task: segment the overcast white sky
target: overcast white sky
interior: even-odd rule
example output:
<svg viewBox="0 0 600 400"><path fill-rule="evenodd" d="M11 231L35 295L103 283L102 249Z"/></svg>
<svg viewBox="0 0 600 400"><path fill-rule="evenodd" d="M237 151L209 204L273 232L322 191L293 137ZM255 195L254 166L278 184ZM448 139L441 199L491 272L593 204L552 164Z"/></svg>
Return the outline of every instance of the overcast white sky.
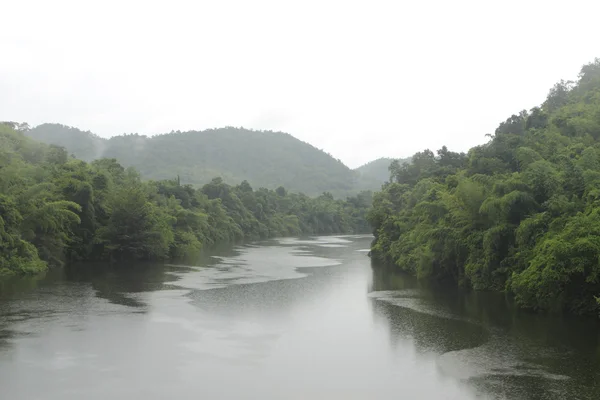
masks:
<svg viewBox="0 0 600 400"><path fill-rule="evenodd" d="M463 0L415 1L287 1L283 0L209 1L7 1L2 1L0 31L0 120L27 121L33 126L44 122L58 122L94 132L105 137L123 133L157 134L176 130L197 130L228 125L285 131L326 151L353 167L382 156L404 157L428 147L434 150L445 144L455 150L463 150L485 141L484 134L493 131L499 122L519 110L541 104L551 86L561 79L574 79L582 65L600 56L597 1L538 1L534 0L472 1Z"/></svg>

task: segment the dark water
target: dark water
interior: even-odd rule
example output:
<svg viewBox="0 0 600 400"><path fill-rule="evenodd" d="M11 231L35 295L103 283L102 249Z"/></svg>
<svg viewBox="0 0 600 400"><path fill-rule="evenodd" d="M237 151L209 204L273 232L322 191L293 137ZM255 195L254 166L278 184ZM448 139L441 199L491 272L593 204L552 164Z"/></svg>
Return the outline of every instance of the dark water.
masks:
<svg viewBox="0 0 600 400"><path fill-rule="evenodd" d="M171 265L141 265L125 270L121 268L80 267L69 271L56 271L42 278L6 282L0 286L0 398L13 399L371 399L471 399L478 398L523 399L600 399L600 362L599 329L596 321L534 315L514 310L501 294L462 293L380 269L372 269L366 253L369 237L325 237L307 240L285 239L236 248L197 262L197 266Z"/></svg>

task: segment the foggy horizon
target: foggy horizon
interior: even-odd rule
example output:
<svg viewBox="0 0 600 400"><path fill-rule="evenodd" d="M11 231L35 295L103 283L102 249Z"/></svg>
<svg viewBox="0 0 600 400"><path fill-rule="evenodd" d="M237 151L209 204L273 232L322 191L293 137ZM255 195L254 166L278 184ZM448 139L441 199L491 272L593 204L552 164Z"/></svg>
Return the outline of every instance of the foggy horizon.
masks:
<svg viewBox="0 0 600 400"><path fill-rule="evenodd" d="M167 8L148 2L107 2L93 8L69 1L54 2L24 1L7 5L7 15L28 15L27 21L12 17L0 27L0 44L11 57L0 65L0 119L25 122L33 126L52 121L107 137L134 132L148 136L175 131L202 130L230 126L285 132L326 152L353 168L382 157L403 158L428 148L434 151L445 145L453 151L463 151L487 141L485 136L511 115L541 104L552 86L559 81L575 79L581 67L595 59L593 12L583 12L575 21L566 17L561 2L510 2L483 6L477 2L465 0L450 4L439 1L434 4L398 4L394 2L309 2L285 6L275 1L202 3L175 2ZM575 1L569 8L586 10L592 2Z"/></svg>

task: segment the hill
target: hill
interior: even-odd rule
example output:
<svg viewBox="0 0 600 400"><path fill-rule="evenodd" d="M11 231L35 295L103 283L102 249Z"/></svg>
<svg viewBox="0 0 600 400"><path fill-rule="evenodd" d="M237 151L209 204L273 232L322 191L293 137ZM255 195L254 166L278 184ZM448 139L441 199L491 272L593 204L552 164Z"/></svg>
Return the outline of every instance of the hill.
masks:
<svg viewBox="0 0 600 400"><path fill-rule="evenodd" d="M581 68L578 82L560 82L554 86L541 106L511 116L499 125L488 143L472 148L467 154L451 152L444 146L435 153L427 149L414 155L411 164L391 165L392 180L374 197L369 219L376 232L371 255L378 259L421 277L429 277L476 289L506 291L513 295L519 305L527 308L597 315L600 307L600 59Z"/></svg>
<svg viewBox="0 0 600 400"><path fill-rule="evenodd" d="M60 146L65 148L69 153L82 160L91 161L95 159L102 158L103 153L108 141L88 131L82 131L76 128L58 124L43 124L29 130L24 130L25 135L30 137L39 142Z"/></svg>
<svg viewBox="0 0 600 400"><path fill-rule="evenodd" d="M251 182L253 186L274 189L282 185L293 192L300 192L310 195L318 195L327 191L338 197L344 197L365 189L372 190L380 188L382 182L371 176L364 177L323 151L282 132L258 131L231 127L201 131L175 132L150 137L134 134L116 136L109 139L103 139L92 133L58 124L42 124L28 131L27 135L39 141L64 147L76 157L89 161L102 157L115 158L126 167L133 166L147 179L169 179L179 176L182 183L200 186L209 183L214 177L220 177L227 183L238 184L244 180Z"/></svg>
<svg viewBox="0 0 600 400"><path fill-rule="evenodd" d="M389 168L391 164L394 159L390 158L379 158L363 165L355 169L359 174L363 178L365 178L370 181L376 181L381 183L386 182L390 180L390 172ZM405 159L398 159L398 162L401 164L410 162L410 157Z"/></svg>

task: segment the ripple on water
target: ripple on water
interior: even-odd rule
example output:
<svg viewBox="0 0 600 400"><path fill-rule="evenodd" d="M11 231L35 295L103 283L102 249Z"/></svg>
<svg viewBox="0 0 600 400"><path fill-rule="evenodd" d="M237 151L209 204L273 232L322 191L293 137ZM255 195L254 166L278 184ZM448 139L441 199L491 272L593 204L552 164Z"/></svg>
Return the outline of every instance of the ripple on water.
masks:
<svg viewBox="0 0 600 400"><path fill-rule="evenodd" d="M239 253L232 257L213 257L218 262L210 267L191 267L194 271L188 269L183 272L175 270L169 272L178 278L175 285L189 289L204 290L244 284L259 283L277 280L294 279L305 277L305 273L298 271L304 268L318 268L337 265L341 264L339 260L315 256L310 252L297 246L290 247L274 246L263 246L256 248L250 248L243 246L236 249Z"/></svg>
<svg viewBox="0 0 600 400"><path fill-rule="evenodd" d="M567 393L572 393L573 389L567 389L570 385L571 378L565 375L549 372L548 367L537 361L527 361L522 357L525 349L523 345L502 335L493 334L488 342L478 347L449 352L440 356L437 361L439 370L446 375L468 382L483 393L494 393L497 398L528 399L564 399ZM558 355L541 354L540 357L555 357ZM525 351L530 353L532 348Z"/></svg>
<svg viewBox="0 0 600 400"><path fill-rule="evenodd" d="M407 309L423 314L425 314L441 318L459 320L473 323L477 323L477 322L465 317L459 316L445 309L443 304L432 302L423 297L423 293L418 289L405 289L401 290L379 291L369 293L369 297L373 298L379 301L385 302L389 304Z"/></svg>
<svg viewBox="0 0 600 400"><path fill-rule="evenodd" d="M353 242L346 238L334 236L319 236L308 239L294 238L283 238L277 239L277 242L282 245L307 245L328 246L332 246L336 245L342 247Z"/></svg>
<svg viewBox="0 0 600 400"><path fill-rule="evenodd" d="M551 372L549 366L544 364L544 360L554 360L560 357L560 353L531 342L524 338L509 335L497 328L491 328L478 321L456 315L444 308L442 304L433 302L423 297L423 293L417 289L383 291L370 293L369 297L396 309L396 311L387 310L388 316L392 323L396 335L410 338L414 345L435 353L437 369L444 375L470 384L483 394L493 393L493 398L538 399L563 399L566 394L573 392L573 388L568 389L571 377L559 373ZM473 333L478 330L483 333L478 339L473 340ZM535 359L527 358L523 355L532 353L536 355ZM548 397L536 397L538 392Z"/></svg>

